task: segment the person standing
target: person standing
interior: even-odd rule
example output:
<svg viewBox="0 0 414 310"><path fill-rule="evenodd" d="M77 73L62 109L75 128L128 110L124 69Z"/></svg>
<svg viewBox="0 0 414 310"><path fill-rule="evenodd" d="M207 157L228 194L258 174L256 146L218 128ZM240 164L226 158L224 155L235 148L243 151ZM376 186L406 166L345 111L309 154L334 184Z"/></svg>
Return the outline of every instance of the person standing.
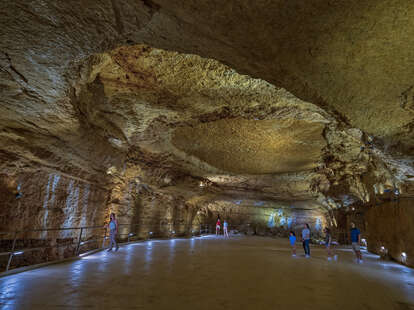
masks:
<svg viewBox="0 0 414 310"><path fill-rule="evenodd" d="M116 236L118 232L118 224L114 213L111 213L110 216L110 221L108 225L110 232L110 242L108 252L112 251L113 246L115 246L115 251L118 251L119 247L116 241Z"/></svg>
<svg viewBox="0 0 414 310"><path fill-rule="evenodd" d="M220 218L218 217L216 224L216 235L219 235L221 226Z"/></svg>
<svg viewBox="0 0 414 310"><path fill-rule="evenodd" d="M352 248L355 253L357 260L358 263L362 263L363 262L360 248L360 244L361 240L360 233L359 229L356 227L355 223L352 222L351 225L351 229L350 233Z"/></svg>
<svg viewBox="0 0 414 310"><path fill-rule="evenodd" d="M290 231L289 237L289 241L292 249L292 256L295 257L296 257L296 236L294 231Z"/></svg>
<svg viewBox="0 0 414 310"><path fill-rule="evenodd" d="M330 231L330 229L326 227L324 230L325 236L325 244L327 251L328 258L327 256L327 258L329 262L332 258L331 243L332 245L332 237Z"/></svg>
<svg viewBox="0 0 414 310"><path fill-rule="evenodd" d="M224 237L229 237L228 232L228 224L226 220L224 220L223 225L223 231Z"/></svg>
<svg viewBox="0 0 414 310"><path fill-rule="evenodd" d="M304 225L304 229L302 231L302 238L303 246L305 253L305 257L308 258L310 257L310 228L308 224L307 223Z"/></svg>

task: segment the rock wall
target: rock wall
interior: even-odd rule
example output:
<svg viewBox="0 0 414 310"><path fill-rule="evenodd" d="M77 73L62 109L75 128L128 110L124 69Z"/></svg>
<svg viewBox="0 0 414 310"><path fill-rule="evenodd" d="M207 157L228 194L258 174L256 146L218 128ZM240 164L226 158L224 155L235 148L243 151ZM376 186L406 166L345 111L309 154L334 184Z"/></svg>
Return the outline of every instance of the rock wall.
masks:
<svg viewBox="0 0 414 310"><path fill-rule="evenodd" d="M323 228L327 225L326 213L319 209L306 209L284 203L257 201L250 201L235 200L231 201L216 201L208 203L200 209L197 215L198 221L208 224L213 228L218 216L220 216L221 221L227 220L230 226L230 228L252 234L286 236L290 230L294 230L298 235L306 222L310 225L313 237L318 238L322 233Z"/></svg>
<svg viewBox="0 0 414 310"><path fill-rule="evenodd" d="M365 214L365 219L368 247L369 251L379 254L386 250L391 258L397 261L408 265L414 267L414 246L413 242L414 236L414 215L413 200L402 198L398 200L386 202L379 205L370 207ZM402 252L406 253L406 258L402 257Z"/></svg>
<svg viewBox="0 0 414 310"><path fill-rule="evenodd" d="M10 231L49 228L90 226L97 225L102 225L106 210L106 202L108 195L108 190L98 185L70 176L59 173L61 172L40 170L34 173L24 173L12 176L4 175L0 176L0 182L5 185L0 193L2 203L0 221L0 226L2 231Z"/></svg>
<svg viewBox="0 0 414 310"><path fill-rule="evenodd" d="M107 203L109 191L97 184L58 172L39 168L36 172L24 172L14 175L0 174L0 199L1 203L0 212L0 252L10 251L13 247L13 243L16 238L15 251L31 249L13 257L11 268L23 266L72 256L76 253L80 229L68 229L72 228L102 226L107 213ZM82 247L83 251L97 247L103 240L93 241L103 237L104 231L101 227L82 229L82 240L87 241ZM8 256L1 256L0 263L0 270L3 271L7 264ZM69 228L65 230L54 230L57 228Z"/></svg>

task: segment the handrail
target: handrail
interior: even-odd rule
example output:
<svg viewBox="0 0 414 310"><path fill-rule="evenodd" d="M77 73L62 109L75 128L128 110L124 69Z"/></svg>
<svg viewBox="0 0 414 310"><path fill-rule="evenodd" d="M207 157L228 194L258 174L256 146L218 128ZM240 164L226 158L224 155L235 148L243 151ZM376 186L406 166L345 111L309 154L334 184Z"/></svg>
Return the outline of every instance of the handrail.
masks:
<svg viewBox="0 0 414 310"><path fill-rule="evenodd" d="M105 247L105 241L109 239L107 225L100 225L98 226L85 226L73 227L51 228L46 228L30 229L11 231L1 231L0 235L12 235L13 242L10 251L0 252L0 257L5 256L9 256L5 271L9 271L13 258L28 252L32 252L40 250L53 249L68 248L74 253L70 256L79 256L82 246L89 245L96 242L95 249ZM204 233L208 233L209 229L208 225L199 224L195 225L191 224L180 224L176 223L158 224L153 223L143 224L132 224L120 223L118 225L121 231L116 235L121 238L118 243L129 242L133 239L149 239L153 236L153 231L145 231L145 228L154 228L156 234L160 234L171 237L175 235L196 235ZM56 242L52 244L48 244L31 248L20 248L16 249L16 244L18 240L25 240L25 237L18 239L19 235L30 233L55 232L74 231L80 230L76 238L71 232L72 236L63 239L71 242ZM89 237L83 235L88 230L98 229L104 232L93 233ZM61 256L63 253L53 253L53 256ZM50 241L54 239L41 238L38 240L45 240ZM129 228L127 232L124 231L126 225ZM135 230L144 230L138 232ZM100 240L103 243L100 245ZM91 248L86 249L91 251ZM193 228L198 227L198 229Z"/></svg>
<svg viewBox="0 0 414 310"><path fill-rule="evenodd" d="M9 256L6 267L6 272L10 269L14 258L25 253L48 249L57 250L64 248L70 249L64 253L58 251L50 253L53 258L58 257L62 257L78 256L82 251L95 249L104 248L106 242L109 238L107 225L100 225L98 226L87 226L71 227L30 229L5 232L0 232L0 235L11 235L12 237L7 239L13 242L10 251L0 252L0 257ZM215 233L215 223L199 224L187 224L169 223L163 224L157 223L133 224L119 223L121 231L116 235L121 238L118 243L129 242L132 240L149 239L158 236L162 236L169 237L183 235L199 235L207 233ZM58 238L55 236L52 238L28 239L31 240L45 240L49 243L31 248L18 248L18 244L22 241L27 240L24 236L18 240L20 234L32 233L51 232L78 231L77 235L71 233L71 236L62 238L62 242L56 242ZM228 225L229 232L232 230L237 230L241 232L248 230L252 230L256 233L256 228L265 228L265 226L257 225L253 223L247 223L236 225ZM332 234L334 239L342 243L348 241L348 233L344 231L337 231ZM96 229L104 231L93 232L88 234L88 230L93 230ZM73 254L67 256L69 251ZM125 226L129 227L125 232ZM46 261L50 258L46 256ZM154 232L149 230L154 229Z"/></svg>

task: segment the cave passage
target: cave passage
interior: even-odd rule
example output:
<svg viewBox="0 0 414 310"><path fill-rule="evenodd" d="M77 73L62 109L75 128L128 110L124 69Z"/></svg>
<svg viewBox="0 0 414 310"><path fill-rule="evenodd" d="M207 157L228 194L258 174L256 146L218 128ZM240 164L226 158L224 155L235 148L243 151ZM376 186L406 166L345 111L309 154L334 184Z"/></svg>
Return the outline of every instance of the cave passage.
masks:
<svg viewBox="0 0 414 310"><path fill-rule="evenodd" d="M216 0L94 0L84 1L17 0L0 3L0 308L19 309L76 308L125 309L414 309L414 205L414 0L329 1L325 0L280 0L264 1ZM226 222L232 238L222 238ZM297 256L290 252L295 233ZM111 241L114 250L105 253ZM215 237L218 219L220 236ZM303 257L302 236L307 255Z"/></svg>
<svg viewBox="0 0 414 310"><path fill-rule="evenodd" d="M45 267L16 275L0 278L0 304L3 309L55 309L60 307L100 309L178 309L268 309L272 308L291 309L332 309L332 304L337 309L361 309L361 304L367 309L409 309L414 302L413 286L414 282L414 270L391 262L382 262L377 255L363 253L365 261L363 266L354 264L351 249L342 247L338 249L338 261L327 263L324 248L312 246L313 259L309 260L302 255L291 257L290 248L285 240L261 237L232 236L229 240L222 237L209 236L187 239L155 240L122 246L117 253L102 252L84 257L77 261Z"/></svg>

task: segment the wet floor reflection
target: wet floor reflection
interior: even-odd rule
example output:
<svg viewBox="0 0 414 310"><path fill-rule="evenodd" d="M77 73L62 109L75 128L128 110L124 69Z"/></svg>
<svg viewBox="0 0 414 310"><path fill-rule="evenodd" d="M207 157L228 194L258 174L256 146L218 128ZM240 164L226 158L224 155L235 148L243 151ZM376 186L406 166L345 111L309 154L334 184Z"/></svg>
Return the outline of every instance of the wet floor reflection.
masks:
<svg viewBox="0 0 414 310"><path fill-rule="evenodd" d="M74 287L79 287L82 283L82 281L86 275L85 276L85 271L86 263L81 260L79 260L71 264L70 271L70 278L71 282Z"/></svg>
<svg viewBox="0 0 414 310"><path fill-rule="evenodd" d="M24 285L24 280L21 276L17 275L13 277L6 277L0 280L0 309L18 309L18 303L19 295L21 295L25 288Z"/></svg>
<svg viewBox="0 0 414 310"><path fill-rule="evenodd" d="M254 237L246 238L241 237L228 240L216 237L183 239L155 240L122 246L118 252L100 252L70 263L55 265L0 279L0 309L48 309L86 307L119 309L138 305L143 309L200 309L200 301L206 310L217 306L216 300L227 309L244 309L246 305L255 304L249 308L264 309L276 308L285 309L329 309L328 305L335 304L335 309L357 309L363 302L367 309L399 309L398 304L410 307L414 302L414 270L392 262L384 262L375 255L365 253L365 262L361 265L353 263L354 255L347 249L337 251L341 259L336 263L326 261L326 252L323 248L312 247L312 259L306 259L299 255L294 260L290 255L290 250L286 240ZM293 291L298 298L291 298Z"/></svg>
<svg viewBox="0 0 414 310"><path fill-rule="evenodd" d="M153 261L153 256L152 258L153 251L154 241L149 241L145 243L145 260L144 269L146 272L150 272Z"/></svg>
<svg viewBox="0 0 414 310"><path fill-rule="evenodd" d="M175 262L176 248L176 244L177 240L176 239L172 239L168 241L169 250L168 255L168 268L169 272L172 272Z"/></svg>

